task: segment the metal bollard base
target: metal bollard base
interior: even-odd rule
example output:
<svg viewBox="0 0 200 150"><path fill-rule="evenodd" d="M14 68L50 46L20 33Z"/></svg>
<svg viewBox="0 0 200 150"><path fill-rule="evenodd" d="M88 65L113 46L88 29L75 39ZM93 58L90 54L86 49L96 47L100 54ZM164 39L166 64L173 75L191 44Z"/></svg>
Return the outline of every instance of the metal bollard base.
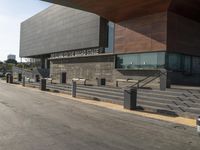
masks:
<svg viewBox="0 0 200 150"><path fill-rule="evenodd" d="M46 79L41 79L41 86L40 87L41 91L46 91Z"/></svg>
<svg viewBox="0 0 200 150"><path fill-rule="evenodd" d="M136 110L137 108L137 88L126 88L124 91L124 108L130 110Z"/></svg>

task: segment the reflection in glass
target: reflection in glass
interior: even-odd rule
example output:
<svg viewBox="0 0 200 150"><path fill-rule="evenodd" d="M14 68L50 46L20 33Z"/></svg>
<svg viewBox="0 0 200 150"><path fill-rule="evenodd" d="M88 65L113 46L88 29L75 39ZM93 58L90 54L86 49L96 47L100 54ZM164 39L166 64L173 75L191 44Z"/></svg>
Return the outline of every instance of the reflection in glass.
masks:
<svg viewBox="0 0 200 150"><path fill-rule="evenodd" d="M160 52L156 53L148 53L134 54L118 55L117 58L117 68L126 69L154 69L163 68L165 64L165 53L163 52Z"/></svg>

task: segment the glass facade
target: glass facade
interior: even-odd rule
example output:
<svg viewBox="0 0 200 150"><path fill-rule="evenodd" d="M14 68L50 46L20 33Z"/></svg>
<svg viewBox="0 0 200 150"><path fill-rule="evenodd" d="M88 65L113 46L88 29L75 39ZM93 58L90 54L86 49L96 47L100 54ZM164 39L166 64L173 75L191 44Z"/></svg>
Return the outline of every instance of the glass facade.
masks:
<svg viewBox="0 0 200 150"><path fill-rule="evenodd" d="M166 67L167 69L172 71L183 72L187 74L191 74L193 69L192 70L193 62L192 63L193 56L186 55L182 54L174 53L167 53L166 56Z"/></svg>
<svg viewBox="0 0 200 150"><path fill-rule="evenodd" d="M152 52L154 53L145 53L131 54L117 55L116 60L116 68L119 69L136 69L134 70L141 69L157 69L166 68L166 69L171 71L182 72L186 74L200 74L200 57L196 57L182 54L174 53L156 52Z"/></svg>
<svg viewBox="0 0 200 150"><path fill-rule="evenodd" d="M146 53L134 54L118 55L116 59L116 68L121 69L155 69L164 68L165 64L165 52L156 52L154 53Z"/></svg>
<svg viewBox="0 0 200 150"><path fill-rule="evenodd" d="M192 60L192 73L200 74L200 57L193 57Z"/></svg>

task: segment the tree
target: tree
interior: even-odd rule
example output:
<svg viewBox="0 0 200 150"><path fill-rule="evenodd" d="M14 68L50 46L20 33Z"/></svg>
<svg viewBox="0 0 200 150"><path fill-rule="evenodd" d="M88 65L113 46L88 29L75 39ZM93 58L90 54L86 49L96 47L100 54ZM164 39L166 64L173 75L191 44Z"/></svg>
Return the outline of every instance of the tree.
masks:
<svg viewBox="0 0 200 150"><path fill-rule="evenodd" d="M13 59L9 59L4 62L7 64L17 64L17 61Z"/></svg>

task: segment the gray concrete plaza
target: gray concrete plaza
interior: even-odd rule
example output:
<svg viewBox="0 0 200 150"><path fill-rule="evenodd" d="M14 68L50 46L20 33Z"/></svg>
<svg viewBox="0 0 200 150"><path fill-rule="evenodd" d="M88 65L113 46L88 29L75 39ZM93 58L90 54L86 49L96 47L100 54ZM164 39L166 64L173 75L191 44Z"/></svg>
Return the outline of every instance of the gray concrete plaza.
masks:
<svg viewBox="0 0 200 150"><path fill-rule="evenodd" d="M29 88L24 88L3 83L0 83L0 150L158 150L200 150L200 137L197 136L195 128L188 127L180 125L129 114L103 108L55 96Z"/></svg>

